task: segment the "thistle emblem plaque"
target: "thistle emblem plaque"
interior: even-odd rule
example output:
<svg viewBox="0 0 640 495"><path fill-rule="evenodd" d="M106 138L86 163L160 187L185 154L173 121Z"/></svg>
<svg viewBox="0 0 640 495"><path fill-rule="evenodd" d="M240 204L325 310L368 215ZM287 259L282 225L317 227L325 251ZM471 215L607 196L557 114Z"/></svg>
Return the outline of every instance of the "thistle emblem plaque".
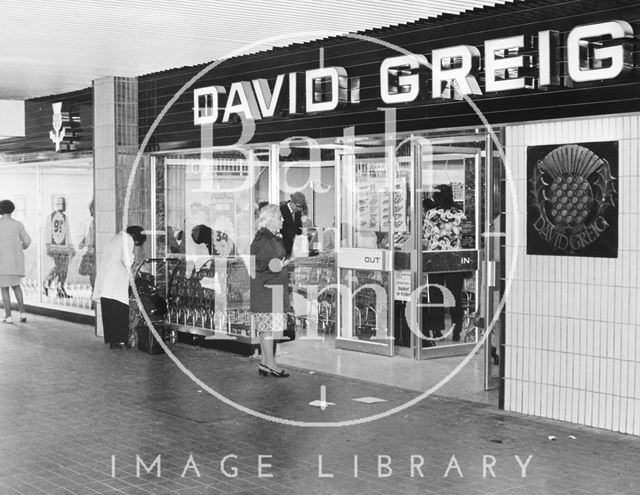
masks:
<svg viewBox="0 0 640 495"><path fill-rule="evenodd" d="M548 254L582 256L617 257L617 192L616 188L617 162L617 143L607 143L568 144L559 146L530 147L528 151L529 171L528 237L527 254Z"/></svg>

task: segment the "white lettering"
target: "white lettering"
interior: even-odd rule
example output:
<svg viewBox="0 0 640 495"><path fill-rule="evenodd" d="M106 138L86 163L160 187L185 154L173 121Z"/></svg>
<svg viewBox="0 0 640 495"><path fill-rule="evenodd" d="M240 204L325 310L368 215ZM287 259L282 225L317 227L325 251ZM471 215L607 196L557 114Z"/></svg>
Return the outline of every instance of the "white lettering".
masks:
<svg viewBox="0 0 640 495"><path fill-rule="evenodd" d="M219 105L218 98L218 94L225 94L226 90L221 86L212 86L208 87L195 89L193 93L193 105L194 125L212 124L216 122L218 115Z"/></svg>
<svg viewBox="0 0 640 495"><path fill-rule="evenodd" d="M220 461L220 469L223 474L227 477L237 477L238 475L238 468L235 466L231 466L231 472L227 471L226 467L226 463L228 459L238 459L237 455L233 454L230 454L226 456Z"/></svg>
<svg viewBox="0 0 640 495"><path fill-rule="evenodd" d="M248 81L243 81L232 83L226 105L223 117L222 122L229 122L230 116L234 113L239 115L243 115L249 120L258 120L261 118L259 109L251 85ZM239 102L234 104L237 95Z"/></svg>
<svg viewBox="0 0 640 495"><path fill-rule="evenodd" d="M528 88L532 88L532 82L523 76L517 77L512 77L512 73L519 74L519 69L530 67L530 57L526 57L520 53L520 49L525 47L525 37L521 35L513 37L491 40L485 42L485 92L492 92L521 89ZM518 55L512 55L514 51Z"/></svg>
<svg viewBox="0 0 640 495"><path fill-rule="evenodd" d="M329 473L324 473L323 470L323 463L322 459L323 457L322 455L318 455L318 478L333 478L335 474Z"/></svg>
<svg viewBox="0 0 640 495"><path fill-rule="evenodd" d="M306 95L306 112L319 112L335 110L339 104L347 103L347 74L344 68L340 67L325 67L306 71L305 85ZM324 94L323 90L327 78L329 81L329 94L330 96L328 100L323 99ZM320 91L317 90L319 86Z"/></svg>
<svg viewBox="0 0 640 495"><path fill-rule="evenodd" d="M278 101L281 91L285 75L283 74L279 74L276 79L273 91L273 94L266 79L257 79L252 81L252 83L258 105L263 118L273 117L277 108Z"/></svg>
<svg viewBox="0 0 640 495"><path fill-rule="evenodd" d="M201 477L200 473L196 464L193 457L193 453L192 455L191 453L184 468L182 472L181 477L184 478L188 469L193 469L195 472L197 477Z"/></svg>
<svg viewBox="0 0 640 495"><path fill-rule="evenodd" d="M420 66L426 68L428 65L426 57L419 55L404 55L402 56L388 58L383 61L380 67L380 84L381 98L385 104L395 104L411 102L415 100L418 96L420 91ZM390 85L391 80L390 75L396 76L398 84Z"/></svg>
<svg viewBox="0 0 640 495"><path fill-rule="evenodd" d="M414 476L414 470L418 471L420 477L423 479L424 475L422 471L422 467L424 464L424 458L420 455L411 455L410 462L411 460L411 478L415 477ZM415 462L419 460L419 465Z"/></svg>
<svg viewBox="0 0 640 495"><path fill-rule="evenodd" d="M383 478L391 476L393 471L391 467L391 457L387 455L378 455L378 478ZM384 468L384 473L383 471Z"/></svg>
<svg viewBox="0 0 640 495"><path fill-rule="evenodd" d="M447 469L443 477L448 477L449 471L452 469L456 469L458 472L460 478L463 478L463 475L455 455L452 455L449 462Z"/></svg>
<svg viewBox="0 0 640 495"><path fill-rule="evenodd" d="M527 474L526 473L526 469L529 463L533 457L533 455L529 455L527 458L525 463L523 464L519 456L517 455L514 456L521 468L521 476L522 478L526 478Z"/></svg>
<svg viewBox="0 0 640 495"><path fill-rule="evenodd" d="M487 478L487 471L489 471L490 472L492 477L495 478L496 476L493 470L493 468L496 464L496 460L495 456L491 455L483 455L483 478ZM491 459L491 463L486 462Z"/></svg>
<svg viewBox="0 0 640 495"><path fill-rule="evenodd" d="M297 102L298 80L300 77L300 73L296 72L291 72L293 73L289 73L289 114L295 114L299 113L298 108Z"/></svg>
<svg viewBox="0 0 640 495"><path fill-rule="evenodd" d="M475 46L461 45L432 51L432 97L437 98L453 98L455 90L462 95L482 95L475 76L479 68L480 52ZM451 67L455 63L460 67Z"/></svg>
<svg viewBox="0 0 640 495"><path fill-rule="evenodd" d="M270 464L263 463L264 458L265 459L270 459L273 457L270 455L259 455L258 458L258 477L261 478L270 478L274 476L273 473L265 473L263 472L263 468L269 468L273 466Z"/></svg>
<svg viewBox="0 0 640 495"><path fill-rule="evenodd" d="M629 23L620 20L601 23L575 27L569 34L567 38L567 48L568 70L570 78L576 82L584 82L611 79L615 78L630 67L631 54L629 44L619 43L609 46L595 43L589 40L593 38L609 38L614 40L633 37L633 30Z"/></svg>
<svg viewBox="0 0 640 495"><path fill-rule="evenodd" d="M405 317L410 330L418 337L425 340L429 338L420 330L418 323L418 309L424 307L455 307L455 297L451 291L446 286L433 283L428 283L420 286L411 292L408 302L405 309ZM435 287L442 293L443 299L442 303L421 303L422 291L431 287Z"/></svg>
<svg viewBox="0 0 640 495"><path fill-rule="evenodd" d="M539 53L538 70L538 86L543 88L550 86L558 86L560 82L559 74L557 72L556 66L558 62L559 31L541 31L538 35L538 49Z"/></svg>
<svg viewBox="0 0 640 495"><path fill-rule="evenodd" d="M161 478L161 455L158 455L150 466L147 467L143 460L142 460L138 454L136 454L136 477L140 478L140 468L143 467L147 474L151 473L152 469L156 466L156 476Z"/></svg>

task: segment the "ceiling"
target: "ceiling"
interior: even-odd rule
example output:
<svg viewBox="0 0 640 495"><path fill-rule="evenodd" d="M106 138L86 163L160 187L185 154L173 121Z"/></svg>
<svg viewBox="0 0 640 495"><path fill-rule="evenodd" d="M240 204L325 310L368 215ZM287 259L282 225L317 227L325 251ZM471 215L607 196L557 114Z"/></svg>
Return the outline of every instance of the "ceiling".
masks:
<svg viewBox="0 0 640 495"><path fill-rule="evenodd" d="M170 68L209 62L231 54L253 52L279 45L372 28L403 23L444 13L457 13L471 8L508 2L513 0L241 0L234 1L202 0L1 0L0 8L0 99L20 100L88 87L94 79L104 76L134 76Z"/></svg>

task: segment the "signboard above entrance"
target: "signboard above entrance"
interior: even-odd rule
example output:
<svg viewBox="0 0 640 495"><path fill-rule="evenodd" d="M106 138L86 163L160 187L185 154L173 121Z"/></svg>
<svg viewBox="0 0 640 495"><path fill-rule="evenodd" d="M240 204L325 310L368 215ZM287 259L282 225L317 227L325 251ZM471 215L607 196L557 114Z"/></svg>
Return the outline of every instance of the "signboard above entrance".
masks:
<svg viewBox="0 0 640 495"><path fill-rule="evenodd" d="M574 27L562 41L559 31L542 30L532 35L521 35L484 41L484 71L481 75L481 52L475 45L459 45L432 50L430 60L423 54L410 54L386 58L380 63L379 78L379 95L382 103L389 105L406 104L430 97L434 99L459 99L465 96L478 96L488 93L528 89L542 89L552 86L573 86L577 84L615 79L634 68L633 53L634 32L630 24L620 19ZM345 67L322 67L305 71L278 74L272 83L263 78L232 83L228 89L219 85L198 88L193 91L193 113L194 125L230 122L234 116L253 121L285 115L330 112L342 106L359 104L357 78L350 78ZM560 46L566 46L566 64L560 64ZM484 75L484 94L479 85Z"/></svg>

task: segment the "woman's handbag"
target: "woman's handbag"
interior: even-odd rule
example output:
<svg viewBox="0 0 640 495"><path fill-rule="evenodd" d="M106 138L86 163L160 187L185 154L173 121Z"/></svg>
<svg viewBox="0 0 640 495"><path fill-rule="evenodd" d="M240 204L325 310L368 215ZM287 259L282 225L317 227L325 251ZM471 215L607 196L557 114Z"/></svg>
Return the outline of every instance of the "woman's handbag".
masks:
<svg viewBox="0 0 640 495"><path fill-rule="evenodd" d="M80 265L79 263L78 273L83 276L87 276L92 275L94 267L95 257L94 253L90 253L86 252L81 258Z"/></svg>
<svg viewBox="0 0 640 495"><path fill-rule="evenodd" d="M287 318L286 327L283 332L283 336L291 341L295 340L296 336L296 321L295 316L291 313L287 313Z"/></svg>

